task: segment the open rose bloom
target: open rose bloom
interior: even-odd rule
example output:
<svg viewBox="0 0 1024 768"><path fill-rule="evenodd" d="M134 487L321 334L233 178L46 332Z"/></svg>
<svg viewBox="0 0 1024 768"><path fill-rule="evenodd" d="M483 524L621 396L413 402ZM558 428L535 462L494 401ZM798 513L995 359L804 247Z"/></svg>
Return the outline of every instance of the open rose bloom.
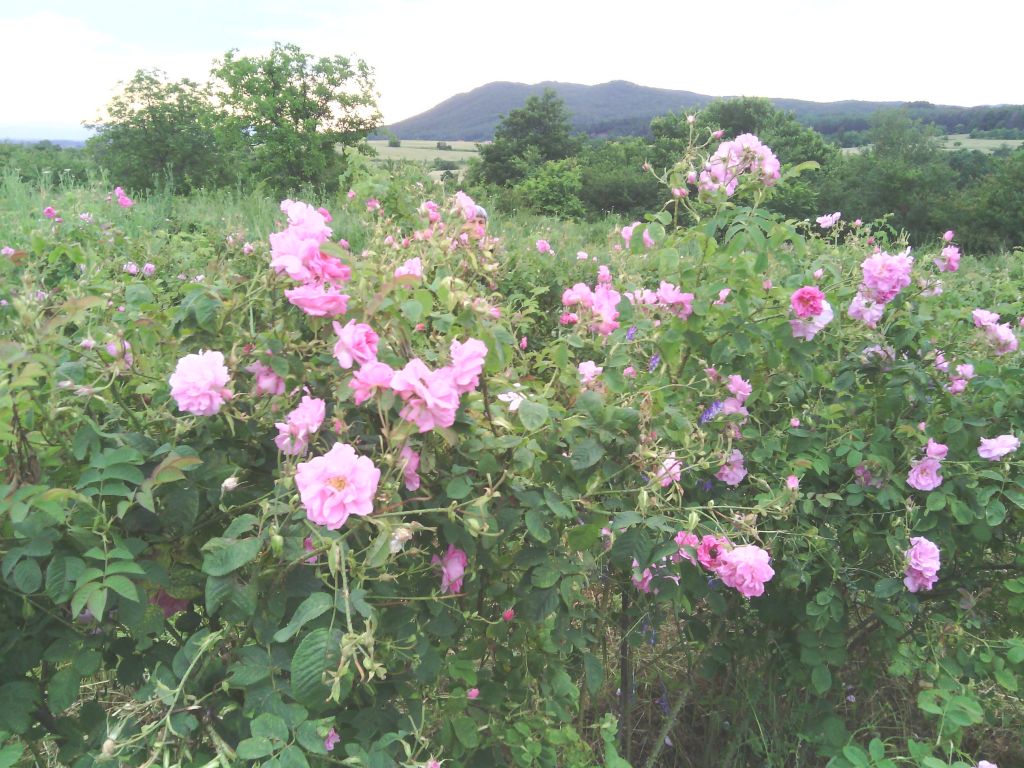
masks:
<svg viewBox="0 0 1024 768"><path fill-rule="evenodd" d="M223 353L216 351L201 351L200 353L186 355L178 361L175 371L170 377L171 394L181 411L204 416L216 414L224 402L232 397L232 393L227 387L230 377L228 370L224 363Z"/></svg>
<svg viewBox="0 0 1024 768"><path fill-rule="evenodd" d="M295 474L296 485L309 520L333 530L339 529L351 515L366 516L373 512L373 502L380 478L381 472L368 457L356 455L354 447L336 442L329 452L298 465Z"/></svg>

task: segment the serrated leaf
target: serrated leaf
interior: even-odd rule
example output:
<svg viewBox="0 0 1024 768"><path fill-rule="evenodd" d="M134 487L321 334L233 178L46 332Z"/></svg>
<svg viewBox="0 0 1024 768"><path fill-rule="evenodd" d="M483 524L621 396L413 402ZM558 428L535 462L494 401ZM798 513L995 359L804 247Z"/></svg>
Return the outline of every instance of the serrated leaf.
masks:
<svg viewBox="0 0 1024 768"><path fill-rule="evenodd" d="M47 689L47 704L50 711L56 716L74 704L77 698L81 681L81 677L75 669L69 666L57 671L50 680Z"/></svg>
<svg viewBox="0 0 1024 768"><path fill-rule="evenodd" d="M212 576L223 576L231 573L256 558L263 546L262 539L254 538L223 544L217 548L204 554L202 572Z"/></svg>
<svg viewBox="0 0 1024 768"><path fill-rule="evenodd" d="M463 715L455 717L452 721L452 725L459 742L468 749L473 749L477 747L479 743L479 735L476 723L472 718Z"/></svg>
<svg viewBox="0 0 1024 768"><path fill-rule="evenodd" d="M531 577L531 583L536 587L543 589L553 586L558 580L561 574L558 570L551 566L547 565L539 565L532 570Z"/></svg>
<svg viewBox="0 0 1024 768"><path fill-rule="evenodd" d="M33 559L22 559L13 570L12 579L15 587L24 594L32 594L39 590L42 585L43 578L41 569L37 561Z"/></svg>
<svg viewBox="0 0 1024 768"><path fill-rule="evenodd" d="M127 600L138 601L138 590L135 584L129 579L122 575L108 575L103 582L104 586L116 592Z"/></svg>
<svg viewBox="0 0 1024 768"><path fill-rule="evenodd" d="M305 624L321 615L332 608L334 604L334 597L324 592L316 592L309 595L296 609L289 623L273 635L274 642L285 642L297 633Z"/></svg>
<svg viewBox="0 0 1024 768"><path fill-rule="evenodd" d="M291 682L293 695L299 703L311 707L320 706L327 700L329 689L322 679L326 670L336 668L340 658L341 635L339 631L319 627L303 638L292 657L291 668Z"/></svg>
<svg viewBox="0 0 1024 768"><path fill-rule="evenodd" d="M272 741L278 741L282 742L287 741L289 734L289 730L287 725L281 717L272 713L262 713L253 719L250 725L250 730L253 737L264 737Z"/></svg>

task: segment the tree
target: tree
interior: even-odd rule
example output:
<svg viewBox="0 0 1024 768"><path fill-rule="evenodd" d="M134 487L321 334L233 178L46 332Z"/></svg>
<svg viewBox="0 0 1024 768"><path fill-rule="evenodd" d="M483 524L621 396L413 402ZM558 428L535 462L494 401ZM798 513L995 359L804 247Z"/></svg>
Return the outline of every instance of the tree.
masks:
<svg viewBox="0 0 1024 768"><path fill-rule="evenodd" d="M275 43L273 50L265 57L238 57L236 50L229 51L213 70L219 98L249 148L254 174L277 189L290 189L305 183L337 188L339 174L344 170L344 157L338 150L340 145L355 145L380 124L381 117L376 105L371 68L363 61L338 56L315 58L294 45Z"/></svg>
<svg viewBox="0 0 1024 768"><path fill-rule="evenodd" d="M116 184L135 190L164 186L175 192L187 192L196 187L223 185L237 179L241 145L223 126L222 120L212 103L208 87L186 79L175 82L166 81L166 74L158 70L139 70L106 107L106 114L91 126L98 134L87 141L87 148Z"/></svg>
<svg viewBox="0 0 1024 768"><path fill-rule="evenodd" d="M511 111L496 127L494 142L480 147L480 162L477 167L482 181L508 187L524 179L535 169L546 162L565 159L578 153L581 141L572 135L570 115L563 100L551 89L545 89L542 96L530 96L521 109Z"/></svg>

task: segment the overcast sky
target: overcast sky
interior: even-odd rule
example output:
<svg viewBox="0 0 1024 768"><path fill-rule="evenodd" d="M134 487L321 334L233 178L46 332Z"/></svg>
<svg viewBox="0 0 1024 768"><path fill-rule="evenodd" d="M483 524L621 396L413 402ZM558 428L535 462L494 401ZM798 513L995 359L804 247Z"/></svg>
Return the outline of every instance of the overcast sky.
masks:
<svg viewBox="0 0 1024 768"><path fill-rule="evenodd" d="M1024 5L1017 0L754 0L611 2L604 0L522 0L458 2L427 0L281 2L277 0L134 0L50 0L40 4L0 0L0 39L4 62L0 68L0 138L84 138L81 122L92 120L122 82L140 68L162 68L173 78L205 79L213 60L233 47L248 55L268 52L275 41L296 44L312 54L360 57L374 68L380 105L386 124L413 116L451 96L497 80L531 83L547 80L593 84L615 80L715 95L750 95L828 101L848 99L926 101L959 105L1024 103L1024 79L1019 54Z"/></svg>

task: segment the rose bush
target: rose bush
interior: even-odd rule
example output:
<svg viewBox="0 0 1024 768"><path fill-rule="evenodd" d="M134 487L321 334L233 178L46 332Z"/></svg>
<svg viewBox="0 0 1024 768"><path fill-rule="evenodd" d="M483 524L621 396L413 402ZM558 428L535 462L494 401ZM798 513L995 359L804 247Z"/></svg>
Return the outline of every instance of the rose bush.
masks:
<svg viewBox="0 0 1024 768"><path fill-rule="evenodd" d="M0 729L18 744L53 743L66 763L332 765L568 766L654 764L711 712L732 706L730 739L720 717L705 720L702 743L731 745L691 759L743 765L767 756L745 702L715 693L739 687L761 704L784 692L795 753L839 765L887 765L882 741L858 746L859 715L845 680L912 689L930 737L894 746L924 767L968 756L1017 688L1024 647L1021 637L1024 494L1016 451L1024 424L1017 331L999 320L1024 308L1005 280L971 284L968 259L918 257L869 227L832 226L825 242L811 228L764 213L759 203L801 169L783 169L755 136L694 148L662 179L674 193L664 209L595 245L494 237L478 219L470 196L426 199L423 188L371 175L354 177L352 192L324 205L286 199L269 243L245 251L221 244L181 265L181 250L151 256L144 241L75 217L45 222L3 262L0 456L4 457ZM685 673L662 675L649 647L683 660ZM127 258L156 265L150 275L122 271ZM633 744L655 699L663 712ZM952 289L936 295L930 281L941 270ZM144 199L117 215L143 215ZM951 387L951 362L964 386Z"/></svg>

